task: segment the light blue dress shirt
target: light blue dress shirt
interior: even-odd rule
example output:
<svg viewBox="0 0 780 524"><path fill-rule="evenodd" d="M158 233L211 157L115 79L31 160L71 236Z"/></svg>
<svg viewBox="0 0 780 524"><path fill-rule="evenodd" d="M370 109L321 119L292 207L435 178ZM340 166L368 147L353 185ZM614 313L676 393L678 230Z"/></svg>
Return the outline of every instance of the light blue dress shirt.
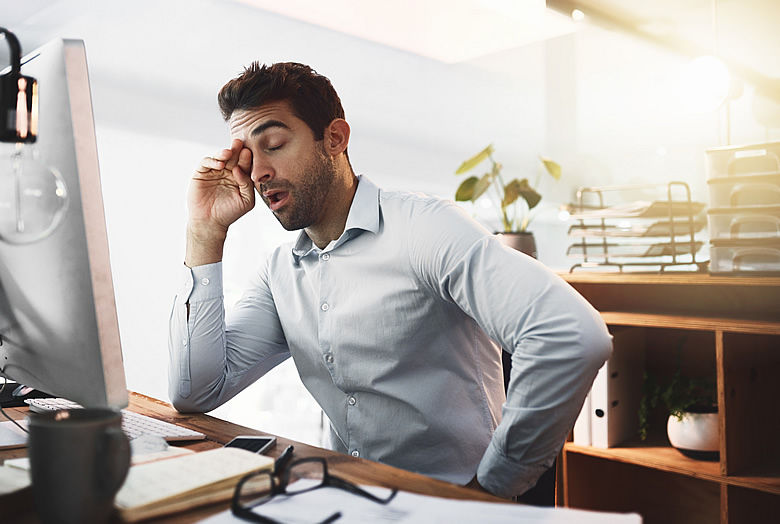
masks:
<svg viewBox="0 0 780 524"><path fill-rule="evenodd" d="M552 464L575 421L595 375L611 352L611 339L598 313L569 285L538 261L507 247L452 202L419 194L383 190L361 175L343 235L320 251L303 231L295 243L278 247L253 277L243 297L225 318L220 263L185 269L185 278L171 314L169 386L172 403L179 411L209 411L222 404L291 355L305 387L319 403L331 422L331 446L337 450L459 484L465 484L477 473L481 485L500 496L521 495ZM504 393L500 346L514 353L509 395Z"/></svg>

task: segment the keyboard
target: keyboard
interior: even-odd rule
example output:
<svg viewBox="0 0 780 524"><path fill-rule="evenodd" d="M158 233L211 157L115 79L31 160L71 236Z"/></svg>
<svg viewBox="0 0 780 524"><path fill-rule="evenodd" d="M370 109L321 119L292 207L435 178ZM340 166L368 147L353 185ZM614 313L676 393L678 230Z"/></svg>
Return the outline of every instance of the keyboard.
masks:
<svg viewBox="0 0 780 524"><path fill-rule="evenodd" d="M167 441L202 440L206 438L205 434L167 422L127 410L122 409L122 428L130 440L143 435L158 436ZM77 409L83 407L79 404L63 398L37 398L24 400L33 412L39 412L54 411L64 409Z"/></svg>

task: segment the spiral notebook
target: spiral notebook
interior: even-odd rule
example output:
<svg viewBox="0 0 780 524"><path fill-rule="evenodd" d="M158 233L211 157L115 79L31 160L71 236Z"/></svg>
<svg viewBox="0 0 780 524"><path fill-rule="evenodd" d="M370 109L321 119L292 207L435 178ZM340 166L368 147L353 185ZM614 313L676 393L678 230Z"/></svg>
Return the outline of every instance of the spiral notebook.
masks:
<svg viewBox="0 0 780 524"><path fill-rule="evenodd" d="M115 504L124 522L133 522L176 512L202 505L230 499L238 480L246 474L254 471L271 470L275 464L272 458L241 449L224 447L138 465L131 467L127 479L117 495Z"/></svg>

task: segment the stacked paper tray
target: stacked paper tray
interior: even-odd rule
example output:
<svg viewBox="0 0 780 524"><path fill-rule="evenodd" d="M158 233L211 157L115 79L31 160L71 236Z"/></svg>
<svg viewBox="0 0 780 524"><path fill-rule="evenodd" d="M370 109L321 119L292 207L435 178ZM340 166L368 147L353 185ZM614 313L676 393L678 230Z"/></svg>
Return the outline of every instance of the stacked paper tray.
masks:
<svg viewBox="0 0 780 524"><path fill-rule="evenodd" d="M669 257L674 255L693 254L699 251L703 244L702 242L682 242L676 243L630 244L608 243L591 243L575 244L570 246L567 255L571 257L578 257L605 258L609 257L618 258L646 258Z"/></svg>
<svg viewBox="0 0 780 524"><path fill-rule="evenodd" d="M578 241L567 248L567 256L581 261L572 268L599 265L620 266L658 266L662 272L669 265L693 265L697 268L706 263L696 258L704 243L695 236L705 228L706 220L703 215L705 204L691 200L688 185L679 181L671 183L635 186L618 186L595 188L581 188L578 192L578 203L572 206L570 218L577 222L569 228L569 237ZM660 197L655 199L635 199L606 205L607 201L614 200L618 196L636 194Z"/></svg>

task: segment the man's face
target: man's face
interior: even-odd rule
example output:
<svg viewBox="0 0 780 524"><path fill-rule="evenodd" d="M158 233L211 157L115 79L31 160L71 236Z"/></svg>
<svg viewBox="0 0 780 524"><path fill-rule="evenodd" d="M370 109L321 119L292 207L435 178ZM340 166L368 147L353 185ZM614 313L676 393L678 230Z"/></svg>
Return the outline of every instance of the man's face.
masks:
<svg viewBox="0 0 780 524"><path fill-rule="evenodd" d="M311 129L300 119L294 115L287 101L269 102L257 109L236 112L230 119L229 124L232 138L239 138L253 154L251 177L260 196L285 229L294 230L317 226L323 215L335 177L334 159L325 154L323 142L315 140Z"/></svg>

